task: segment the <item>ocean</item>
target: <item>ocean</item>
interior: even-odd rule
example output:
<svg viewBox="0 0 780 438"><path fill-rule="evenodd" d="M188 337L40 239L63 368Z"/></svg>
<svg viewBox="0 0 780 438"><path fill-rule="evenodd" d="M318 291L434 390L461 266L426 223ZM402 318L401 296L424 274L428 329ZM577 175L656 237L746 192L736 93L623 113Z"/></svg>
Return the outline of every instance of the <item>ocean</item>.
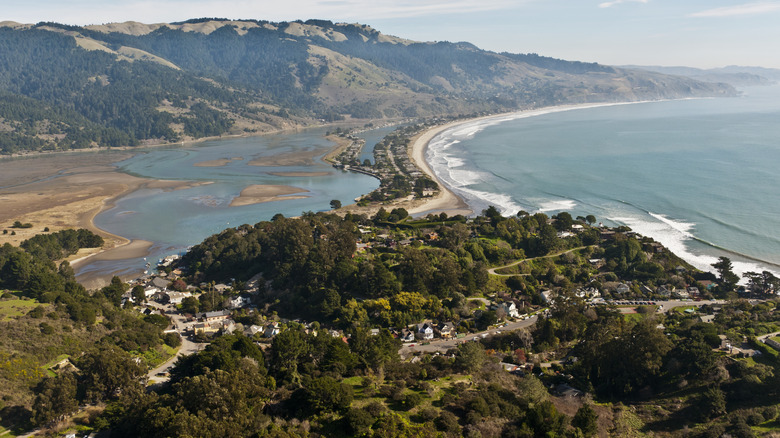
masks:
<svg viewBox="0 0 780 438"><path fill-rule="evenodd" d="M566 210L574 216L592 214L607 225L625 225L660 242L698 268L708 270L720 255L731 257L737 272L769 270L777 274L780 270L780 86L746 88L738 98L694 99L599 106L571 109L550 109L474 121L446 130L431 141L425 157L439 178L478 212L493 204L508 216L522 210L552 214Z"/></svg>

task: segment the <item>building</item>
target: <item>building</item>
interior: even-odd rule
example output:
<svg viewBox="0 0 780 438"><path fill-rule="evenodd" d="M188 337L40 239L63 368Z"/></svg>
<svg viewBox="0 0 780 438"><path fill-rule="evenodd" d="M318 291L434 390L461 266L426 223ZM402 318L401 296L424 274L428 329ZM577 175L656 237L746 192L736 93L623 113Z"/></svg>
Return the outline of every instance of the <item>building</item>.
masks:
<svg viewBox="0 0 780 438"><path fill-rule="evenodd" d="M403 329L399 334L398 338L403 342L406 343L414 342L415 338L415 335L413 331L407 329Z"/></svg>
<svg viewBox="0 0 780 438"><path fill-rule="evenodd" d="M264 331L263 333L264 337L268 338L272 338L280 333L280 328L279 323L275 322L272 322L266 326Z"/></svg>
<svg viewBox="0 0 780 438"><path fill-rule="evenodd" d="M197 316L204 322L213 322L222 321L230 317L230 311L226 310L222 310L220 311L215 311L202 313Z"/></svg>
<svg viewBox="0 0 780 438"><path fill-rule="evenodd" d="M457 335L456 329L453 323L448 321L449 322L442 322L437 325L435 330L435 334L444 339L448 339Z"/></svg>
<svg viewBox="0 0 780 438"><path fill-rule="evenodd" d="M234 298L229 301L229 307L232 309L236 309L245 307L249 305L250 301L251 300L247 297L240 296L235 298Z"/></svg>
<svg viewBox="0 0 780 438"><path fill-rule="evenodd" d="M417 338L424 340L432 340L434 337L434 328L428 323L422 323L417 325Z"/></svg>
<svg viewBox="0 0 780 438"><path fill-rule="evenodd" d="M514 302L510 301L507 302L503 302L498 305L497 310L501 310L508 316L512 318L519 318L520 315Z"/></svg>

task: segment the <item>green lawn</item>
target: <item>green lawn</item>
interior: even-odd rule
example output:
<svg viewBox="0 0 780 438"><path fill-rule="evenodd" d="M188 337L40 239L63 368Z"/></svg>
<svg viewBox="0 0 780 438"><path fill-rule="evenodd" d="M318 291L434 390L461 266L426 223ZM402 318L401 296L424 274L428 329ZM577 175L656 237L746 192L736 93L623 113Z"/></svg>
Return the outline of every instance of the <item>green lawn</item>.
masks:
<svg viewBox="0 0 780 438"><path fill-rule="evenodd" d="M696 306L678 306L680 307L675 307L671 310L674 312L681 313L686 313L686 310L690 310L688 309L694 310L694 312L698 310Z"/></svg>
<svg viewBox="0 0 780 438"><path fill-rule="evenodd" d="M40 304L36 300L26 299L14 299L10 300L0 301L0 321L8 321L19 317L25 315Z"/></svg>

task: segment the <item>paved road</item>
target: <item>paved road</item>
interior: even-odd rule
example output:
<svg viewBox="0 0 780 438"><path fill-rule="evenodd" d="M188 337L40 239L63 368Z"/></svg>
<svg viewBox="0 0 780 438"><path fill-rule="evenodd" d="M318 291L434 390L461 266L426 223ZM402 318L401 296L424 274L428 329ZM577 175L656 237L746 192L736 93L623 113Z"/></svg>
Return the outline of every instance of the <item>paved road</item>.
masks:
<svg viewBox="0 0 780 438"><path fill-rule="evenodd" d="M202 343L195 343L189 340L185 333L185 318L177 314L170 314L171 318L174 324L174 327L181 336L182 344L176 354L167 361L147 373L148 383L151 384L166 382L170 378L166 375L157 375L167 373L173 367L178 357L195 353L203 349L208 344ZM164 306L158 305L153 306L159 308L164 308Z"/></svg>
<svg viewBox="0 0 780 438"><path fill-rule="evenodd" d="M504 327L488 330L481 332L468 334L466 337L459 339L450 339L446 340L438 339L433 340L427 345L422 345L416 342L415 343L405 344L400 348L399 353L402 357L407 357L416 352L432 353L437 351L443 353L452 348L455 348L458 344L469 341L476 337L482 337L483 334L490 335L494 334L498 331L510 331L531 326L536 322L538 316L533 316L528 319L509 323Z"/></svg>

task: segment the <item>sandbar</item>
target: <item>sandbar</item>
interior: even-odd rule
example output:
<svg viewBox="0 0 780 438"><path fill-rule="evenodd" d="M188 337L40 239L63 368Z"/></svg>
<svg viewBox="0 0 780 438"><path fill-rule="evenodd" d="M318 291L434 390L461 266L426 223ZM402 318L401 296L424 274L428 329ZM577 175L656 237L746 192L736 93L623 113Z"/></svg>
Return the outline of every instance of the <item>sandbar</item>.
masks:
<svg viewBox="0 0 780 438"><path fill-rule="evenodd" d="M105 241L103 248L83 249L68 259L76 269L90 262L98 260L115 260L147 256L151 242L132 241L97 228L93 222L94 217L102 211L112 207L115 200L124 195L140 189L179 190L209 183L146 179L118 172L112 164L132 154L79 154L35 157L22 159L0 160L0 229L8 230L8 234L0 234L0 245L7 243L18 246L23 240L44 232L45 227L51 232L72 228L86 228L103 237ZM90 286L98 286L112 278L110 273L90 274ZM32 223L32 228L11 228L12 222Z"/></svg>
<svg viewBox="0 0 780 438"><path fill-rule="evenodd" d="M296 196L288 196L297 193L309 193L304 189L296 187L281 185L251 185L242 190L239 196L233 199L230 204L231 207L250 205L267 202L308 198L309 196L302 195Z"/></svg>
<svg viewBox="0 0 780 438"><path fill-rule="evenodd" d="M267 172L268 174L276 176L287 177L312 177L327 176L331 174L330 172L321 171L319 172Z"/></svg>
<svg viewBox="0 0 780 438"><path fill-rule="evenodd" d="M315 164L314 158L331 148L316 148L318 149L311 150L291 152L270 156L265 156L256 158L246 163L251 166L268 167L297 166L310 166Z"/></svg>
<svg viewBox="0 0 780 438"><path fill-rule="evenodd" d="M199 162L192 165L195 167L222 167L234 161L241 161L245 159L242 157L234 157L232 158L224 158L213 160Z"/></svg>

